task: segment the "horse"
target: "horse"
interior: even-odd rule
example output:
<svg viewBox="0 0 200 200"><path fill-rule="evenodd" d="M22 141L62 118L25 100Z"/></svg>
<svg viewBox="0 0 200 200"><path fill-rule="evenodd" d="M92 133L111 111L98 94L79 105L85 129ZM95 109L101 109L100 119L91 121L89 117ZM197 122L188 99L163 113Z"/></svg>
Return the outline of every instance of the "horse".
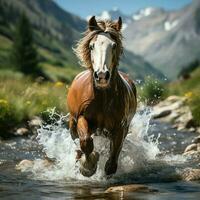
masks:
<svg viewBox="0 0 200 200"><path fill-rule="evenodd" d="M80 161L80 171L82 175L89 177L93 175L96 171L99 158L99 153L94 151L93 137L97 130L103 135L106 132L110 142L109 158L105 164L105 175L110 176L116 172L118 164L118 159L123 143L128 131L130 123L136 111L137 104L136 95L136 88L134 83L128 75L118 70L118 63L123 52L121 28L122 28L122 20L120 16L117 21L105 20L96 20L94 15L88 22L88 27L82 39L80 39L74 49L74 51L81 63L86 69L75 77L68 91L67 102L69 113L69 126L72 139L79 138L80 144L80 148L77 152L76 159Z"/></svg>

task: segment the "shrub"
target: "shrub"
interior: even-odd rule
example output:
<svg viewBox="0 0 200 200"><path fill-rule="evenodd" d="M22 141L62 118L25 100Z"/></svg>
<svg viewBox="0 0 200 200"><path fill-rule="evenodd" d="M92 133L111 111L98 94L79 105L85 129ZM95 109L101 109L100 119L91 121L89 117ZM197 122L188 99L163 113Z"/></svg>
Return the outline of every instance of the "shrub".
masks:
<svg viewBox="0 0 200 200"><path fill-rule="evenodd" d="M1 131L4 131L18 122L16 119L16 118L13 105L12 105L5 99L0 99L0 127Z"/></svg>
<svg viewBox="0 0 200 200"><path fill-rule="evenodd" d="M153 105L155 104L163 98L165 94L165 90L164 86L160 81L155 79L151 77L147 77L149 78L146 78L144 83L142 87L141 86L140 94L141 100L145 102L149 105Z"/></svg>

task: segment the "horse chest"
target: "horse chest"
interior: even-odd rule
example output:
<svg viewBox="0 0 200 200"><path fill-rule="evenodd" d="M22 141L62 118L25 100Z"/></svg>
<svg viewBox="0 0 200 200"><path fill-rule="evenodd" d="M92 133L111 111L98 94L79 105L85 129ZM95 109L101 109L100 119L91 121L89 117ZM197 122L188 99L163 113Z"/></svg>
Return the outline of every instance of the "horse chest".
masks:
<svg viewBox="0 0 200 200"><path fill-rule="evenodd" d="M120 123L123 117L123 110L122 106L119 108L117 108L117 105L113 102L112 101L105 104L103 103L105 102L93 102L89 105L88 106L85 112L85 115L89 122L89 124L95 128L99 128L103 129L104 128L108 130L112 130L116 125Z"/></svg>

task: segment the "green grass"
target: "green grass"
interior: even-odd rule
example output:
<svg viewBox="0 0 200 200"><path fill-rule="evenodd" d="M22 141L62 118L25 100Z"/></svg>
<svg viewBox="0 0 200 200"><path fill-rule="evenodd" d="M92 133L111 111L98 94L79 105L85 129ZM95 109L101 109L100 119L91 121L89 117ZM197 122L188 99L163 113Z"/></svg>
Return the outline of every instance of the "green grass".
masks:
<svg viewBox="0 0 200 200"><path fill-rule="evenodd" d="M169 86L169 94L171 95L175 95L186 96L187 98L187 103L189 106L192 112L196 125L200 126L200 67L199 67L191 73L191 78L186 80L182 80L170 83Z"/></svg>
<svg viewBox="0 0 200 200"><path fill-rule="evenodd" d="M22 73L14 73L8 70L6 71L0 71L0 89L1 87L0 94L0 128L1 132L8 131L19 124L24 122L24 123L35 115L39 115L47 109L56 107L59 112L67 113L66 106L66 92L67 94L66 84L62 82L57 82L53 83L49 82L42 83L42 84L35 81L28 77L24 77Z"/></svg>
<svg viewBox="0 0 200 200"><path fill-rule="evenodd" d="M12 44L10 40L5 37L1 35L0 36L0 68L7 68L9 63L9 51L10 53L11 44Z"/></svg>
<svg viewBox="0 0 200 200"><path fill-rule="evenodd" d="M56 81L60 81L58 80L64 81L68 83L70 83L73 79L81 70L81 68L73 67L75 68L71 67L55 67L55 66L48 63L41 63L41 68L44 73L53 81L55 82Z"/></svg>

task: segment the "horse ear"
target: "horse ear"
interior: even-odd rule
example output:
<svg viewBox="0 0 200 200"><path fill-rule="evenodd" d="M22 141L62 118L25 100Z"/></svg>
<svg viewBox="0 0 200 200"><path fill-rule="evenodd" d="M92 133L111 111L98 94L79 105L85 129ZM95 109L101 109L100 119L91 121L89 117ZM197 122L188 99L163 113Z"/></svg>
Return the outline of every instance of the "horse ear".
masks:
<svg viewBox="0 0 200 200"><path fill-rule="evenodd" d="M122 26L122 18L120 16L118 20L116 23L116 30L119 31L121 30Z"/></svg>
<svg viewBox="0 0 200 200"><path fill-rule="evenodd" d="M88 23L88 27L90 31L92 31L98 29L98 25L96 20L95 17L96 16L92 16L89 20Z"/></svg>

